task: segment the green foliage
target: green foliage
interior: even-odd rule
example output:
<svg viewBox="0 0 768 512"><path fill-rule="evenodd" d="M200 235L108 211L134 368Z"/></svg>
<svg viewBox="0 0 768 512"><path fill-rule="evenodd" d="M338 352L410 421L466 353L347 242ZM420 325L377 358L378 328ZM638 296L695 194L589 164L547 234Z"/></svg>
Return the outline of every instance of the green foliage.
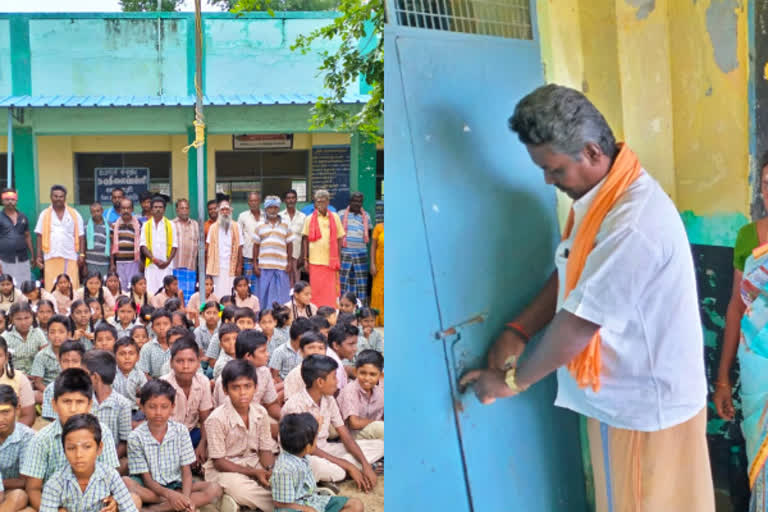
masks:
<svg viewBox="0 0 768 512"><path fill-rule="evenodd" d="M237 9L240 11L244 10L253 11L265 11L270 9L278 11L323 11L335 9L339 5L339 0L273 0L269 6L266 4L258 4L254 2L245 9ZM207 0L210 5L217 6L227 11L236 9L238 4L237 0Z"/></svg>
<svg viewBox="0 0 768 512"><path fill-rule="evenodd" d="M120 0L121 9L125 12L157 12L157 0ZM183 4L183 0L161 0L161 11L172 12L177 10Z"/></svg>
<svg viewBox="0 0 768 512"><path fill-rule="evenodd" d="M319 72L324 74L324 84L331 94L319 98L313 109L311 130L325 127L347 131L359 131L371 142L381 141L380 129L383 112L384 88L384 61L383 40L384 6L383 0L338 0L337 10L342 14L330 24L320 28L307 35L299 36L290 49L306 54L312 51L312 42L321 39L340 41L340 46L334 53L323 51ZM327 0L234 0L233 12L237 13L264 9L274 16L274 10L286 10L283 6L313 1L331 1ZM349 90L355 87L357 78L363 76L370 87L370 98L360 111L355 113L343 105L344 96L358 92ZM225 3L233 0L209 0Z"/></svg>

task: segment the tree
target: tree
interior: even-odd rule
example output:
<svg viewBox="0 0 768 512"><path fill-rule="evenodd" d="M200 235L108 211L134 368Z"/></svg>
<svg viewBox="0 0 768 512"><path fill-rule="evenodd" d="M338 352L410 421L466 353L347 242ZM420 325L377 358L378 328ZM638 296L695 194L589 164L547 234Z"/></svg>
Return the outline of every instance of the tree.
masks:
<svg viewBox="0 0 768 512"><path fill-rule="evenodd" d="M359 131L371 142L381 141L380 127L383 116L384 84L384 61L383 40L384 6L383 0L339 0L337 10L341 13L331 24L320 28L307 35L299 36L292 46L292 50L307 53L312 51L311 44L318 39L338 39L341 43L336 53L322 52L323 61L318 70L324 74L324 83L331 95L319 97L312 111L312 129L327 127L349 131ZM360 112L354 113L343 105L343 99L359 77L363 77L370 87L370 98ZM235 4L233 11L237 13L258 10L266 10L271 13L284 4L308 0L234 0ZM225 3L233 0L209 0Z"/></svg>
<svg viewBox="0 0 768 512"><path fill-rule="evenodd" d="M125 12L154 12L158 11L158 0L120 0L121 9ZM160 11L172 12L177 10L183 4L183 0L161 0Z"/></svg>

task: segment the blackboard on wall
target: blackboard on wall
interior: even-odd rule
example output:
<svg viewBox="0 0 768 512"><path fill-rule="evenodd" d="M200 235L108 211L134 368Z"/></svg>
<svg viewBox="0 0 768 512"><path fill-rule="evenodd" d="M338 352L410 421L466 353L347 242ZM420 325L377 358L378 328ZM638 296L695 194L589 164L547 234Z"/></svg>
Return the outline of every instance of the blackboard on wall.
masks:
<svg viewBox="0 0 768 512"><path fill-rule="evenodd" d="M312 149L311 183L313 197L316 190L325 189L330 193L330 204L339 211L348 206L350 194L351 147L347 145L342 146L317 146Z"/></svg>

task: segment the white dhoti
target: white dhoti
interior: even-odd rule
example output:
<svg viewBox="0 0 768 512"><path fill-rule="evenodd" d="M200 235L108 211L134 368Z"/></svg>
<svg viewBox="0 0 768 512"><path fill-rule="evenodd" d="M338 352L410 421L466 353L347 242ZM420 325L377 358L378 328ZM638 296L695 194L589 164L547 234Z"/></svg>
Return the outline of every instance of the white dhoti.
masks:
<svg viewBox="0 0 768 512"><path fill-rule="evenodd" d="M232 253L232 229L224 230L219 225L218 242L218 260L219 264L218 275L213 276L214 282L214 294L218 297L222 297L226 295L232 295L232 289L234 278L230 269ZM242 245L242 238L240 242Z"/></svg>
<svg viewBox="0 0 768 512"><path fill-rule="evenodd" d="M234 277L230 275L229 268L219 269L219 276L213 276L214 286L214 293L217 297L221 297L231 295Z"/></svg>
<svg viewBox="0 0 768 512"><path fill-rule="evenodd" d="M146 267L144 273L147 283L147 288L148 292L154 295L163 285L163 281L164 277L173 273L173 263L164 269L161 269L153 263Z"/></svg>

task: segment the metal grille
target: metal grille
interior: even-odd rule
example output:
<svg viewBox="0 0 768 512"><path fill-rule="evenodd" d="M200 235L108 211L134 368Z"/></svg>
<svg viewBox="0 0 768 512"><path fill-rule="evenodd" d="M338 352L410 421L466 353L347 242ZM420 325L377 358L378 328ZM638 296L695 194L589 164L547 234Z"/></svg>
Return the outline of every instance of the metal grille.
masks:
<svg viewBox="0 0 768 512"><path fill-rule="evenodd" d="M530 6L529 0L395 0L395 14L399 24L403 26L519 39L533 40Z"/></svg>

